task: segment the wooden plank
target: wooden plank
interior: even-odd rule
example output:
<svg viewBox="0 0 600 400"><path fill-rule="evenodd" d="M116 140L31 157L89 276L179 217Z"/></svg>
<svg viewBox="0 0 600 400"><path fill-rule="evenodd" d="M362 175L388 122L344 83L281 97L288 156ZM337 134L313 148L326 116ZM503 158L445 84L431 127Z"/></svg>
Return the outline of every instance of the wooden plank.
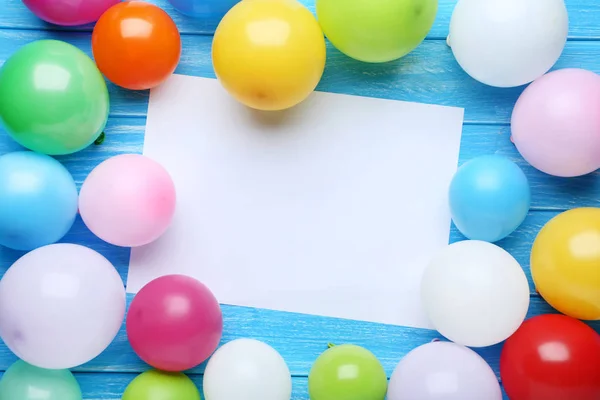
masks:
<svg viewBox="0 0 600 400"><path fill-rule="evenodd" d="M327 349L328 343L361 345L370 350L379 358L389 378L400 359L416 347L434 340L445 340L439 333L429 330L377 324L298 314L223 305L224 321L224 334L221 344L239 338L252 338L264 341L275 348L284 357L293 376L307 376L313 363L320 354ZM88 372L141 372L149 368L131 349L123 326L116 338L106 351L90 362L73 370ZM493 346L474 350L484 357L499 377L499 359L502 345ZM537 297L533 296L528 317L546 313L556 313L547 304ZM0 370L5 370L17 359L3 344L0 348ZM205 367L205 363L188 372L202 373ZM589 324L600 333L600 321ZM129 302L134 297L129 295Z"/></svg>
<svg viewBox="0 0 600 400"><path fill-rule="evenodd" d="M469 124L508 124L515 102L523 88L502 89L485 86L466 75L454 60L450 50L443 41L426 41L415 51L400 61L384 64L369 64L351 60L330 46L325 74L318 87L320 91L461 107L465 107L465 121ZM0 30L0 65L22 45L35 40L52 38L72 43L91 55L90 33L17 30ZM211 36L183 36L184 51L177 72L181 74L215 78L210 57ZM600 66L597 61L600 50L600 43L591 41L569 42L556 68L573 67L585 68L599 72ZM118 88L109 84L112 116L145 116L147 109L148 91L130 91Z"/></svg>
<svg viewBox="0 0 600 400"><path fill-rule="evenodd" d="M597 16L600 12L600 3L595 0L566 0L570 21L569 38L576 40L587 40L600 38L600 28L597 23ZM0 12L0 28L38 29L49 30L90 31L93 29L93 24L81 27L61 27L45 23L28 10L20 0L3 0L3 8ZM212 34L218 25L219 20L214 18L206 19L197 19L186 17L175 10L167 0L149 0L149 2L156 4L169 13L176 23L181 33L186 34ZM451 15L457 0L439 0L438 15L427 38L442 40L447 37ZM299 0L314 13L315 9L315 0Z"/></svg>
<svg viewBox="0 0 600 400"><path fill-rule="evenodd" d="M465 125L463 129L459 165L477 156L495 153L506 156L518 164L526 172L532 189L532 210L543 210L562 211L575 207L589 206L600 207L600 171L583 177L569 179L552 177L538 171L529 165L520 155L510 140L510 130L509 126L487 125ZM142 117L131 118L111 117L105 131L107 135L103 144L99 146L93 145L81 152L69 156L57 158L71 171L79 187L94 166L107 158L118 154L131 153L142 153L146 119ZM22 149L6 135L0 126L0 154Z"/></svg>
<svg viewBox="0 0 600 400"><path fill-rule="evenodd" d="M137 375L137 373L105 373L93 372L89 373L83 372L75 372L74 374L81 387L84 400L121 400L123 393L127 386ZM292 395L290 400L307 400L308 386L308 381L307 377L302 377L292 376ZM188 374L199 390L204 400L203 389L203 376L198 374ZM503 399L509 399L503 389Z"/></svg>

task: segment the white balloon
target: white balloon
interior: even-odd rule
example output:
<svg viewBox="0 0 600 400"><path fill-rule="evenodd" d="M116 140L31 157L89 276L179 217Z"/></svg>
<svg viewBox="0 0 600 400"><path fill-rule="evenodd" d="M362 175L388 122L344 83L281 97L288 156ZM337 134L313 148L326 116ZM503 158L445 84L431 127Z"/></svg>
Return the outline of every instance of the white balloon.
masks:
<svg viewBox="0 0 600 400"><path fill-rule="evenodd" d="M559 58L566 44L569 24L568 15L564 0L459 0L452 14L448 42L457 61L464 70L475 79L487 85L499 87L515 87L529 83L547 73Z"/></svg>
<svg viewBox="0 0 600 400"><path fill-rule="evenodd" d="M449 245L434 257L424 272L421 289L422 300L425 311L434 327L444 336L453 342L472 347L484 347L499 343L513 334L525 319L528 310L530 298L529 285L523 270L517 261L507 252L496 245L484 241L466 240Z"/></svg>
<svg viewBox="0 0 600 400"><path fill-rule="evenodd" d="M399 362L392 375L389 383L387 396L387 400L435 400L502 400L501 388L494 372L484 359L471 349L455 343L438 341L425 344L413 349Z"/></svg>
<svg viewBox="0 0 600 400"><path fill-rule="evenodd" d="M206 367L203 380L203 387L206 400L290 400L292 391L292 382L289 369L285 361L277 351L263 342L252 339L238 339L227 343L217 350L209 360Z"/></svg>
<svg viewBox="0 0 600 400"><path fill-rule="evenodd" d="M0 335L10 350L27 363L45 369L67 369L86 363L97 356L108 347L120 329L125 315L126 299L123 281L111 263L100 254L88 248L73 244L53 244L36 249L24 255L10 267L0 281Z"/></svg>

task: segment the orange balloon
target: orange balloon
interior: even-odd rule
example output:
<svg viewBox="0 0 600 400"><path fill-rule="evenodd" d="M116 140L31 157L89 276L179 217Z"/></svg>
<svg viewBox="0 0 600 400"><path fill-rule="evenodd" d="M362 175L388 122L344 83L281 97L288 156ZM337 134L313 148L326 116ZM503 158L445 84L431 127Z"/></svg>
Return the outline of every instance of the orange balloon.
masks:
<svg viewBox="0 0 600 400"><path fill-rule="evenodd" d="M169 15L159 7L143 1L126 1L113 6L102 15L96 24L92 36L92 49L94 58L99 69L110 82L125 88L135 90L141 90L150 89L159 85L164 81L175 71L181 55L181 38L176 25Z"/></svg>

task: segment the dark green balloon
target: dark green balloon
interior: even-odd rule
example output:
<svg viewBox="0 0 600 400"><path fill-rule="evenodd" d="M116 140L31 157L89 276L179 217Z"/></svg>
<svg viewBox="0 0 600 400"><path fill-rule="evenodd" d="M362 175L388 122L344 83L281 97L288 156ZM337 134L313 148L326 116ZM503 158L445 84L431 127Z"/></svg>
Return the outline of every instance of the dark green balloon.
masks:
<svg viewBox="0 0 600 400"><path fill-rule="evenodd" d="M65 42L54 40L40 40L23 46L7 60L0 71L0 119L11 137L22 146L34 151L51 155L61 155L73 153L83 149L93 143L103 131L108 117L109 107L109 96L104 78L90 57L74 46Z"/></svg>

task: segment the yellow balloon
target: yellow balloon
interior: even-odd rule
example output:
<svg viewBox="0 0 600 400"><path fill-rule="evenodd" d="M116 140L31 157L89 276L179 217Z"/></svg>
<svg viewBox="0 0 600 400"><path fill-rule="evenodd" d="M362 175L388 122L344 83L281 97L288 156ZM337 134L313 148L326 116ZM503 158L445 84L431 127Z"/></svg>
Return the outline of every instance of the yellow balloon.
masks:
<svg viewBox="0 0 600 400"><path fill-rule="evenodd" d="M549 304L562 313L581 320L600 320L600 208L577 208L560 214L548 222L540 231L534 242L531 254L531 272L538 292Z"/></svg>
<svg viewBox="0 0 600 400"><path fill-rule="evenodd" d="M272 111L286 109L294 106L306 99L314 90L321 79L325 66L326 48L324 35L314 15L296 0L244 0L235 5L222 19L215 33L212 46L213 66L218 79L227 91L240 102L255 109Z"/></svg>

